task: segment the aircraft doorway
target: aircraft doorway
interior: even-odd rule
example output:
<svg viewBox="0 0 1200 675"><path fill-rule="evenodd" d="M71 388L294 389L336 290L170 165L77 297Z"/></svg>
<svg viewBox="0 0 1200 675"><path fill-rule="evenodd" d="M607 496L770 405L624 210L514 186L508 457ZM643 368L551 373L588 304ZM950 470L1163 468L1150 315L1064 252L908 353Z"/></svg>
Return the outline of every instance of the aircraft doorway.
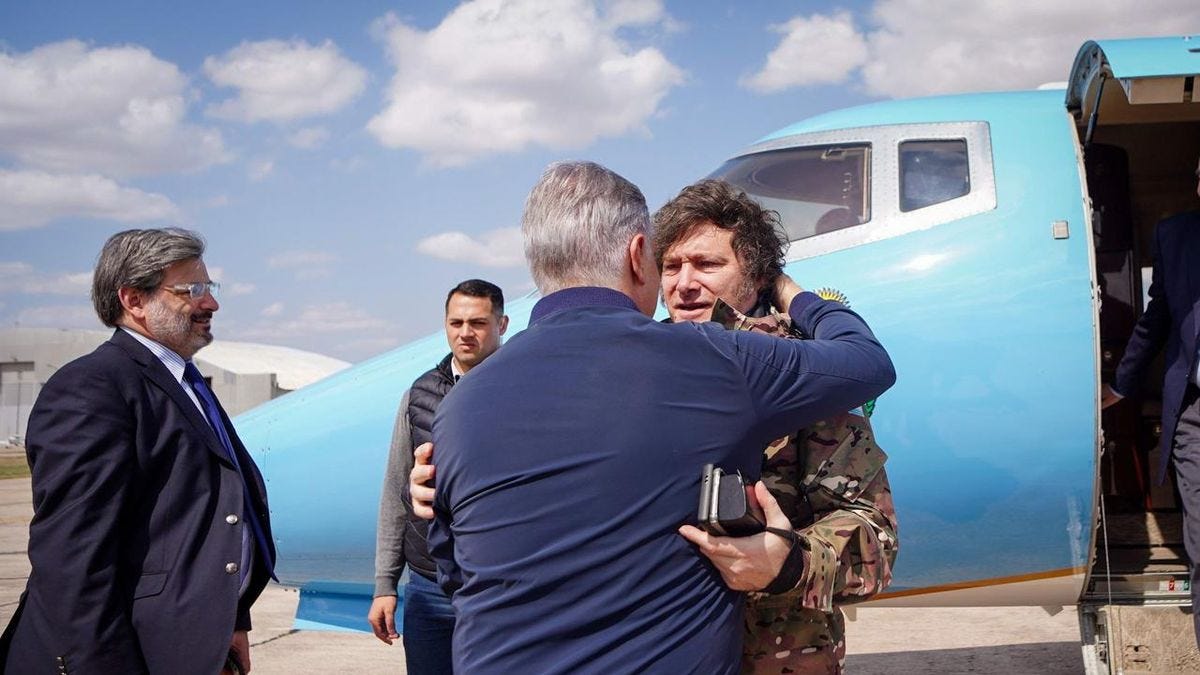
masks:
<svg viewBox="0 0 1200 675"><path fill-rule="evenodd" d="M1099 125L1084 157L1091 200L1097 277L1101 303L1099 319L1102 382L1111 383L1127 342L1147 302L1153 258L1154 226L1161 218L1198 207L1194 173L1200 150L1200 126L1193 122ZM1166 485L1156 485L1158 444L1161 436L1161 394L1163 363L1161 354L1138 392L1102 412L1103 450L1100 459L1101 525L1096 538L1096 554L1085 596L1099 600L1186 598L1187 560L1183 545L1180 509L1171 469Z"/></svg>
<svg viewBox="0 0 1200 675"><path fill-rule="evenodd" d="M1182 517L1173 468L1168 466L1167 483L1157 486L1163 360L1160 354L1142 383L1142 388L1101 413L1103 447L1099 460L1097 525L1091 569L1081 604L1082 633L1112 672L1190 662L1191 617L1182 611L1163 612L1162 606L1190 604L1188 561L1183 542ZM1151 123L1099 125L1084 152L1086 180L1091 201L1099 308L1100 369L1102 383L1112 383L1126 344L1147 304L1153 263L1155 224L1169 215L1200 208L1196 193L1196 163L1200 153L1200 123L1189 120Z"/></svg>

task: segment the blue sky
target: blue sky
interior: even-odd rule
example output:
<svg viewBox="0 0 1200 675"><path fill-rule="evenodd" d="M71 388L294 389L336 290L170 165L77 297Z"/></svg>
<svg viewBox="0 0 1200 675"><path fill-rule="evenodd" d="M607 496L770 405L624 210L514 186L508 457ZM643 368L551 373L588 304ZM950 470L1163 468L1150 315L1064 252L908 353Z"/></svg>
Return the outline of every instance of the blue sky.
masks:
<svg viewBox="0 0 1200 675"><path fill-rule="evenodd" d="M178 225L200 231L210 243L206 261L224 285L213 330L220 338L287 345L356 362L439 329L445 290L467 277L491 278L515 298L531 290L517 231L524 196L548 162L585 158L608 165L641 186L652 209L759 136L815 113L884 98L976 90L1027 88L1065 78L1077 46L1087 38L1182 34L1200 28L1200 2L1162 0L1151 17L1138 1L1106 0L1081 17L1077 3L1042 0L966 3L911 0L824 2L601 0L474 0L470 2L174 2L10 0L0 4L0 325L99 328L87 298L91 267L105 238L128 227Z"/></svg>

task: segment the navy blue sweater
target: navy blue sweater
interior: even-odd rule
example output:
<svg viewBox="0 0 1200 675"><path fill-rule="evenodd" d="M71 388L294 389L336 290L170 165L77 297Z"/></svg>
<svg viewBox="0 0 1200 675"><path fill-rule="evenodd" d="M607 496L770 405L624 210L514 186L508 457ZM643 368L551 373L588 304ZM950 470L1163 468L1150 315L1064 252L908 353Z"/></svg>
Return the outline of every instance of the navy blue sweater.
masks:
<svg viewBox="0 0 1200 675"><path fill-rule="evenodd" d="M790 315L813 340L786 340L745 332L731 332L714 323L661 324L639 313L629 297L608 288L571 288L545 297L536 305L529 326L454 387L439 408L434 425L437 496L429 540L443 586L452 591L458 620L453 641L456 673L572 672L737 673L740 655L742 594L727 590L713 566L676 532L682 523L695 521L702 464L714 463L757 479L763 446L774 439L878 396L895 381L891 361L863 321L846 307L803 292L792 302Z"/></svg>

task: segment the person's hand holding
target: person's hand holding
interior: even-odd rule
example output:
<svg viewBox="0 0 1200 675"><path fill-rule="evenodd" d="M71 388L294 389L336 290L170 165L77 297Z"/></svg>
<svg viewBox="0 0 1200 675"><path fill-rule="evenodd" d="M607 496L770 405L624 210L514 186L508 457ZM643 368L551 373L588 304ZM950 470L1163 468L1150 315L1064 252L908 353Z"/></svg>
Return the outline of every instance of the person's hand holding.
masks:
<svg viewBox="0 0 1200 675"><path fill-rule="evenodd" d="M429 520L434 518L433 501L435 496L434 479L435 468L432 462L433 443L424 443L416 448L414 455L414 466L410 473L409 484L409 489L412 500L413 513L420 518Z"/></svg>
<svg viewBox="0 0 1200 675"><path fill-rule="evenodd" d="M1112 389L1108 383L1102 385L1101 394L1101 405L1102 409L1105 409L1120 401L1123 397Z"/></svg>
<svg viewBox="0 0 1200 675"><path fill-rule="evenodd" d="M775 280L773 286L775 298L775 305L782 313L787 313L790 306L791 302L799 293L803 292L803 288L785 273L781 273Z"/></svg>
<svg viewBox="0 0 1200 675"><path fill-rule="evenodd" d="M236 661L242 675L248 674L251 670L250 649L248 631L234 631L231 642L230 651L233 657ZM233 672L228 668L222 668L222 675L226 673Z"/></svg>
<svg viewBox="0 0 1200 675"><path fill-rule="evenodd" d="M740 591L755 591L763 589L777 577L789 553L793 543L774 533L765 532L746 537L728 537L712 535L694 526L684 525L679 528L679 533L698 548L715 566L729 589ZM765 514L767 526L787 530L791 529L791 524L763 483L760 481L754 485L755 495Z"/></svg>
<svg viewBox="0 0 1200 675"><path fill-rule="evenodd" d="M374 598L368 613L367 619L372 628L373 632L378 639L390 645L399 637L395 627L395 614L398 603L397 596L380 596Z"/></svg>

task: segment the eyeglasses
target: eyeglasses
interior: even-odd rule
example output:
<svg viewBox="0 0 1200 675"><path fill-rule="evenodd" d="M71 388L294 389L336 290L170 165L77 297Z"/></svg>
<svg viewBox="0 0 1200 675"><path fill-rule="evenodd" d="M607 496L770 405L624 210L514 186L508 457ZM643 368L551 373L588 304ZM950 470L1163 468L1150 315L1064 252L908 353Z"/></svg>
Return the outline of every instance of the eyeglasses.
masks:
<svg viewBox="0 0 1200 675"><path fill-rule="evenodd" d="M161 287L165 290L178 295L187 295L194 300L202 298L207 293L215 296L221 287L218 282L210 281L208 282L196 282L166 286Z"/></svg>

